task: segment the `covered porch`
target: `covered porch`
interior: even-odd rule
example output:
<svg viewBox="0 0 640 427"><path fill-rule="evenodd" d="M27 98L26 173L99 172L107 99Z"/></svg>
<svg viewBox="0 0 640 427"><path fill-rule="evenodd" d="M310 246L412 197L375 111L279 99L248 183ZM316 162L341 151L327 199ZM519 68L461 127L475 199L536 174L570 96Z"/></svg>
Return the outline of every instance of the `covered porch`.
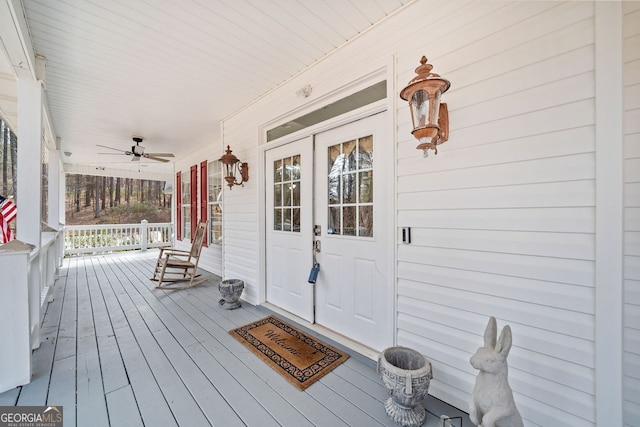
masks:
<svg viewBox="0 0 640 427"><path fill-rule="evenodd" d="M17 239L29 246L0 246L0 331L21 341L0 363L0 374L25 368L20 381L3 388L0 405L60 403L79 426L90 416L112 425L132 424L371 425L387 423L381 403L385 396L375 373L375 358L384 347L400 345L418 350L433 363L432 395L464 412L472 395L477 371L468 361L481 344L488 317L513 328L513 347L509 357L509 379L525 426L640 426L640 39L640 1L549 1L401 0L344 0L149 2L0 0L0 146L16 166L9 194L18 204ZM155 252L63 259L63 234L70 231L64 206L67 173L166 181L174 190L167 242L179 249L189 249L196 224L209 221L209 238L199 266L217 276L244 280L243 309L231 313L219 309L215 279L200 288L173 293L158 292L148 280ZM295 392L230 338L226 331L271 311L292 312L305 328L324 327L329 337L350 350L351 359L304 393ZM448 142L427 159L417 149L409 106L399 98L422 54L452 85L442 99L448 106ZM219 158L231 149L248 176L239 182L222 170ZM428 426L436 424L436 415L451 411L430 399ZM323 265L313 289L307 279L316 262ZM339 187L328 187L334 165L340 169ZM4 309L20 306L20 319Z"/></svg>
<svg viewBox="0 0 640 427"><path fill-rule="evenodd" d="M194 426L216 425L231 426L394 426L385 413L383 402L388 395L377 375L374 362L351 351L348 360L305 391L299 391L233 338L227 331L270 314L270 310L245 303L238 310L226 310L220 306L217 285L220 277L204 271L211 278L203 285L179 292L154 290L155 283L149 280L158 252L151 250L66 258L53 288L53 300L48 306L41 329L41 345L33 354L33 377L30 383L0 394L0 405L58 405L64 408L64 426L169 426L173 425ZM434 398L428 398L425 404L429 412L425 426L435 426L441 414L455 416L463 414Z"/></svg>

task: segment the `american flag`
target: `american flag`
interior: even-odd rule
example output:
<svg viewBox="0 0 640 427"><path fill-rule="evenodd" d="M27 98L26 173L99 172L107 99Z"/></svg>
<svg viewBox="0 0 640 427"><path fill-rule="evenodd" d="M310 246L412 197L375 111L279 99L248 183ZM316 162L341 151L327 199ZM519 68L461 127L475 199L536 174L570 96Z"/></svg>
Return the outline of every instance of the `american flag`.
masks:
<svg viewBox="0 0 640 427"><path fill-rule="evenodd" d="M17 207L14 202L0 195L0 243L6 243L14 239L13 230L9 227L9 223L14 220L17 214Z"/></svg>

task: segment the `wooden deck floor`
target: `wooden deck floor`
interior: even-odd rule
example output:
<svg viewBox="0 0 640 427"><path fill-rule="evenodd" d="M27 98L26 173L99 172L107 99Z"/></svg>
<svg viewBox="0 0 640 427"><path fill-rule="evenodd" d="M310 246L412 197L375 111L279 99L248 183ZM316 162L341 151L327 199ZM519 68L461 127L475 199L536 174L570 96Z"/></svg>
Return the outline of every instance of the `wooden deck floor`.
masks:
<svg viewBox="0 0 640 427"><path fill-rule="evenodd" d="M31 383L0 394L0 406L25 405L63 405L65 426L250 426L393 426L384 411L383 403L387 395L377 376L374 362L347 350L353 357L303 392L297 390L228 334L228 330L258 319L270 313L267 309L243 303L240 309L229 311L218 305L217 276L197 288L179 291L159 291L149 279L158 252L150 251L111 255L67 258L54 288L54 300L49 304L43 324L41 346L33 354L33 378ZM429 398L425 405L429 411L426 426L436 427L440 412L453 410L435 399Z"/></svg>

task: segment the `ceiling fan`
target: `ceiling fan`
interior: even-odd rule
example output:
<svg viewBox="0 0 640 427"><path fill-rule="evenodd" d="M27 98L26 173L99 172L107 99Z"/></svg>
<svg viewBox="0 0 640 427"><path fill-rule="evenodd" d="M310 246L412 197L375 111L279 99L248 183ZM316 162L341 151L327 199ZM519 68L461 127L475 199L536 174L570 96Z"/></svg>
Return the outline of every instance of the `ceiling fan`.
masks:
<svg viewBox="0 0 640 427"><path fill-rule="evenodd" d="M98 144L97 146L109 149L118 151L132 157L132 161L138 161L142 158L163 162L167 162L171 161L162 157L174 157L173 153L145 153L145 148L139 144L143 141L143 137L134 137L132 138L135 143L136 144L132 146L130 151L126 150L124 151L120 149L115 148ZM97 153L100 154L105 154L110 155L116 153Z"/></svg>

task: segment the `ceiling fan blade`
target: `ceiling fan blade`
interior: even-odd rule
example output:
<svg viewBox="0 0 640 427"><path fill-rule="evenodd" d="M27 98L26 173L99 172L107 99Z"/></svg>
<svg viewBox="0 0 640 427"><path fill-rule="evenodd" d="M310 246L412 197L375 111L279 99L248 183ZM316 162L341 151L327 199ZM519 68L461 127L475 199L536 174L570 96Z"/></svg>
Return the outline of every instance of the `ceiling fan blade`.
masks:
<svg viewBox="0 0 640 427"><path fill-rule="evenodd" d="M121 152L122 154L123 150L111 147L98 144L96 144L96 146L109 149Z"/></svg>
<svg viewBox="0 0 640 427"><path fill-rule="evenodd" d="M175 157L174 154L170 153L145 153L144 155L146 158L149 154L149 156L162 157Z"/></svg>
<svg viewBox="0 0 640 427"><path fill-rule="evenodd" d="M121 155L124 153L120 152L122 153L98 153L96 154L103 155Z"/></svg>
<svg viewBox="0 0 640 427"><path fill-rule="evenodd" d="M136 156L133 156L131 161L140 161L140 157Z"/></svg>
<svg viewBox="0 0 640 427"><path fill-rule="evenodd" d="M157 157L150 155L145 154L144 157L148 159L163 162L169 162L169 160L163 158Z"/></svg>

